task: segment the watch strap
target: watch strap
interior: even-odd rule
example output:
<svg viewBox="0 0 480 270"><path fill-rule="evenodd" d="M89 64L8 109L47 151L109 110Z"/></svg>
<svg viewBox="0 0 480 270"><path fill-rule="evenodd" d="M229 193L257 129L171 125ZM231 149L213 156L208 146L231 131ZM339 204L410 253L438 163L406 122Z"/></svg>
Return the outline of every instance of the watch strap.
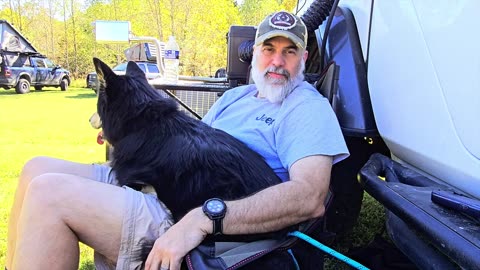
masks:
<svg viewBox="0 0 480 270"><path fill-rule="evenodd" d="M214 219L212 220L213 226L213 235L219 235L223 234L223 218L217 218L219 219Z"/></svg>

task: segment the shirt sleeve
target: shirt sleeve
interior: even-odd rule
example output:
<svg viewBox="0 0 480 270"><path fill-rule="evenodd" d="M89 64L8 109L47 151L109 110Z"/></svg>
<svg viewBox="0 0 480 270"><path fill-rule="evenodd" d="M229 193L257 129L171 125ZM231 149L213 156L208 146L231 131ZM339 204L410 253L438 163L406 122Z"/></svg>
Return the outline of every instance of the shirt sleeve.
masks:
<svg viewBox="0 0 480 270"><path fill-rule="evenodd" d="M203 122L210 126L211 126L214 121L216 118L221 104L224 96L222 96L212 105L208 111L203 117L201 120Z"/></svg>
<svg viewBox="0 0 480 270"><path fill-rule="evenodd" d="M276 131L275 138L278 154L284 167L288 170L297 160L314 155L325 155L332 156L334 163L341 161L349 155L348 149L336 117L330 105L326 99L322 98L315 98L299 104L286 114L284 118L280 123Z"/></svg>

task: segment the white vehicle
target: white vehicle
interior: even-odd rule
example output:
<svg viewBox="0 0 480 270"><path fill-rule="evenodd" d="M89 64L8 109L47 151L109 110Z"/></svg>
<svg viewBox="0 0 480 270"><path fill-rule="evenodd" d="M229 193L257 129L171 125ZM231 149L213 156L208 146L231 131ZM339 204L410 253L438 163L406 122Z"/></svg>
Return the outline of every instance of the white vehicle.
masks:
<svg viewBox="0 0 480 270"><path fill-rule="evenodd" d="M153 62L136 62L140 68L144 71L146 76L149 81L153 81L161 78L162 76L160 72L160 70L157 64ZM91 88L95 91L96 91L97 83L97 79L96 72L92 72L88 74L87 75L86 80L87 88ZM116 74L120 75L124 75L126 70L126 67L128 62L124 62L120 64L119 64L112 68L112 69Z"/></svg>
<svg viewBox="0 0 480 270"><path fill-rule="evenodd" d="M475 26L480 24L480 19L476 14L480 7L480 2L476 0L446 1L402 0L357 0L325 1L317 0L308 2L300 13L308 26L315 23L311 15L320 12L314 6L339 5L334 15L315 29L318 44L309 44L310 55L322 52L322 46L325 41L325 63L333 62L329 69L336 76L331 80L333 87L322 88L323 93L331 98L332 105L336 113L352 154L350 163L360 162L364 155L380 152L384 155L373 154L360 171L360 181L367 192L387 208L387 229L391 238L398 248L421 269L478 269L480 261L480 127L478 120L480 113L480 38L476 33ZM307 72L313 72L317 63L307 64ZM361 143L364 139L373 145L370 147ZM379 148L373 148L378 141ZM380 147L384 141L386 148Z"/></svg>

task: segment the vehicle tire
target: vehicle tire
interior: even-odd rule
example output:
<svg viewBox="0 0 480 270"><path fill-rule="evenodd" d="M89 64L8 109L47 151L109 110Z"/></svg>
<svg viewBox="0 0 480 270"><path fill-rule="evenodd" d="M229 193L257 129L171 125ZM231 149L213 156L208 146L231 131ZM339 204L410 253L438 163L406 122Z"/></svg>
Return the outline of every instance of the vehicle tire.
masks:
<svg viewBox="0 0 480 270"><path fill-rule="evenodd" d="M60 84L60 87L61 91L66 91L68 88L68 80L65 78L63 78Z"/></svg>
<svg viewBox="0 0 480 270"><path fill-rule="evenodd" d="M41 91L43 87L41 86L36 86L33 88L37 91Z"/></svg>
<svg viewBox="0 0 480 270"><path fill-rule="evenodd" d="M20 94L24 94L30 92L30 83L27 79L23 78L20 78L15 88L16 93Z"/></svg>

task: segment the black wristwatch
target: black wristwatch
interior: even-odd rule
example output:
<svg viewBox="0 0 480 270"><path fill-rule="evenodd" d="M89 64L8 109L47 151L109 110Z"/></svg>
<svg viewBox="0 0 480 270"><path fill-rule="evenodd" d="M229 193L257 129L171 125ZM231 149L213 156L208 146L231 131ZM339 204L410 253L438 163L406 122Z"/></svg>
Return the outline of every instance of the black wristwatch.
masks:
<svg viewBox="0 0 480 270"><path fill-rule="evenodd" d="M222 199L216 198L212 198L204 202L202 209L205 214L213 223L213 230L212 234L215 235L221 235L223 232L223 219L225 216L227 208L225 203Z"/></svg>

